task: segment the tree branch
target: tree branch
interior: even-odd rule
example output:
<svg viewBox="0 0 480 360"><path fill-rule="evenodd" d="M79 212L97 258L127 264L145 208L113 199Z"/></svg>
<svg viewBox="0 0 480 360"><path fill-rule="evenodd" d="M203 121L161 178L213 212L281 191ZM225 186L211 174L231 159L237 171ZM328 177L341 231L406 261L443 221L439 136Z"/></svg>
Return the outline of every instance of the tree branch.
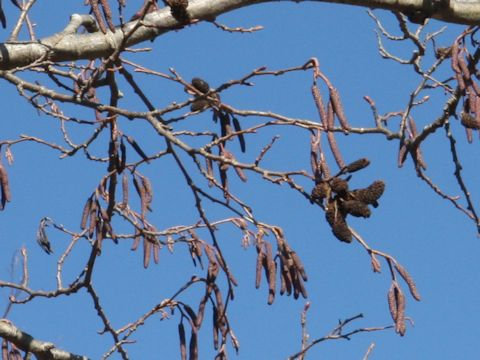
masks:
<svg viewBox="0 0 480 360"><path fill-rule="evenodd" d="M71 31L78 28L78 22L80 18L89 32L95 30L90 17L73 14L69 23L64 30L54 35L35 42L10 42L0 44L0 69L13 69L48 60L53 62L106 57L118 50L123 46L132 46L147 40L151 40L172 30L176 30L186 25L176 20L172 15L169 8L166 7L148 14L142 19L129 22L122 27L117 27L115 32L107 31L105 33L98 31L88 34L78 34ZM409 13L414 12L420 12L427 17L432 17L443 21L471 25L480 24L480 3L475 0L432 0L428 1L420 0L316 0L320 2L326 2L392 10ZM188 6L188 12L192 23L203 20L210 21L220 15L242 7L268 2L273 0L191 0Z"/></svg>
<svg viewBox="0 0 480 360"><path fill-rule="evenodd" d="M88 360L87 357L70 353L62 350L56 349L54 344L37 340L30 335L20 330L7 320L1 318L0 323L0 337L1 337L14 344L19 349L28 353L32 353L40 360Z"/></svg>

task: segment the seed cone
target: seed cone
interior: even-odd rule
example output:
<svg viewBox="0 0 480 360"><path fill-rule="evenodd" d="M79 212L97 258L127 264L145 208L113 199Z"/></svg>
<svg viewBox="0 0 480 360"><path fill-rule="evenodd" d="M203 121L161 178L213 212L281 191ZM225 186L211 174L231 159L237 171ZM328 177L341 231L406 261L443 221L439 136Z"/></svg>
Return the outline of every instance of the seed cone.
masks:
<svg viewBox="0 0 480 360"><path fill-rule="evenodd" d="M322 202L325 198L329 197L330 187L327 182L322 181L321 183L316 184L311 193L311 197L313 201Z"/></svg>
<svg viewBox="0 0 480 360"><path fill-rule="evenodd" d="M343 194L347 192L348 190L348 183L346 180L336 177L334 177L330 182L330 186L332 191L338 194Z"/></svg>
<svg viewBox="0 0 480 360"><path fill-rule="evenodd" d="M205 81L197 77L196 77L192 79L192 84L196 89L202 93L207 93L210 89L210 88L209 84Z"/></svg>
<svg viewBox="0 0 480 360"><path fill-rule="evenodd" d="M341 241L349 243L352 242L352 234L348 227L344 217L340 212L335 209L335 206L329 206L326 212L326 220L330 225L332 229L333 234Z"/></svg>
<svg viewBox="0 0 480 360"><path fill-rule="evenodd" d="M356 217L362 217L366 218L370 217L371 213L370 209L369 209L368 205L361 201L355 200L346 200L348 201L343 201L341 204L341 208L344 212Z"/></svg>
<svg viewBox="0 0 480 360"><path fill-rule="evenodd" d="M371 184L371 185L364 189L358 189L351 192L353 198L366 204L370 204L375 207L379 206L377 200L381 197L384 191L385 187L385 183L381 180L377 180Z"/></svg>

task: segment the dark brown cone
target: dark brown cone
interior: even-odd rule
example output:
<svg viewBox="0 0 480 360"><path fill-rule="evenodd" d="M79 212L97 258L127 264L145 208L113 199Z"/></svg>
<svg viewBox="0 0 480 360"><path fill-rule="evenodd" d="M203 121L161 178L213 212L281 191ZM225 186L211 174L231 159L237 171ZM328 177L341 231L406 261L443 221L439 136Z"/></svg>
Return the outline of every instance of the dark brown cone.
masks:
<svg viewBox="0 0 480 360"><path fill-rule="evenodd" d="M346 200L348 201L343 201L341 204L341 209L347 213L353 216L358 217L362 217L366 218L370 217L371 213L370 209L369 209L368 205L363 202L356 200Z"/></svg>
<svg viewBox="0 0 480 360"><path fill-rule="evenodd" d="M352 242L352 234L348 227L347 223L342 219L341 221L337 221L332 227L332 231L333 233L340 241L350 243Z"/></svg>
<svg viewBox="0 0 480 360"><path fill-rule="evenodd" d="M333 234L341 241L349 243L352 242L352 234L348 227L347 223L346 223L345 219L341 213L335 209L335 206L329 206L326 212L326 220L330 225L332 229Z"/></svg>
<svg viewBox="0 0 480 360"><path fill-rule="evenodd" d="M361 158L349 164L345 167L344 172L352 173L362 169L366 167L370 164L370 161L366 158Z"/></svg>
<svg viewBox="0 0 480 360"><path fill-rule="evenodd" d="M346 180L336 177L335 177L331 180L330 181L330 186L332 191L338 194L342 194L347 192L348 190L348 183Z"/></svg>
<svg viewBox="0 0 480 360"><path fill-rule="evenodd" d="M316 184L311 193L311 197L313 201L322 202L325 198L329 197L330 187L327 182L322 181L321 183Z"/></svg>
<svg viewBox="0 0 480 360"><path fill-rule="evenodd" d="M377 180L371 184L371 185L364 189L358 189L351 192L353 198L366 204L370 204L375 207L379 206L377 200L381 197L384 191L385 187L385 183L381 180Z"/></svg>
<svg viewBox="0 0 480 360"><path fill-rule="evenodd" d="M199 91L204 94L208 92L210 89L210 87L208 83L202 79L196 77L194 78L193 78L191 83L193 87Z"/></svg>

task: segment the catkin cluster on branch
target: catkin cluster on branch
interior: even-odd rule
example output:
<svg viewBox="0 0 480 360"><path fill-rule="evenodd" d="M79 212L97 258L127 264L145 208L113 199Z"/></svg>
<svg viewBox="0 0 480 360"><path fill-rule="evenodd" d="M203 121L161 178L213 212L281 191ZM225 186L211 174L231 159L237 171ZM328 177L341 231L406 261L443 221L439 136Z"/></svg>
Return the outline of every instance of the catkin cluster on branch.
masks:
<svg viewBox="0 0 480 360"><path fill-rule="evenodd" d="M301 294L305 299L308 295L304 285L308 278L303 265L298 255L290 247L281 234L281 232L278 228L275 234L277 241L277 253L274 257L272 246L269 242L263 240L263 233L257 239L257 251L256 274L255 284L256 288L260 287L262 272L263 269L269 290L268 301L268 305L274 302L277 284L277 269L279 269L280 277L280 295L286 294L291 296L292 292L296 300Z"/></svg>
<svg viewBox="0 0 480 360"><path fill-rule="evenodd" d="M331 228L333 233L339 240L349 243L352 241L352 234L349 228L346 220L348 215L359 217L368 218L371 214L370 205L376 208L378 205L378 199L382 196L385 186L384 182L380 180L375 181L366 188L360 189L350 190L348 182L351 177L342 178L341 175L355 172L364 168L369 165L369 159L363 158L345 166L338 175L328 179L322 179L317 181L311 193L311 200L316 203L325 207L325 213L326 219Z"/></svg>
<svg viewBox="0 0 480 360"><path fill-rule="evenodd" d="M480 86L476 81L476 76L475 72L476 66L476 61L472 55L468 53L467 47L464 44L465 39L463 37L456 40L451 48L451 65L463 98L463 108L460 116L461 124L465 127L468 141L472 143L473 139L472 131L476 130L480 130Z"/></svg>
<svg viewBox="0 0 480 360"><path fill-rule="evenodd" d="M395 324L395 330L400 336L404 336L406 332L406 318L405 314L406 304L406 298L395 276L394 271L400 275L407 285L411 295L416 301L420 301L421 298L413 279L406 269L396 262L397 261L388 260L392 275L392 281L391 286L387 294L387 298L391 317Z"/></svg>

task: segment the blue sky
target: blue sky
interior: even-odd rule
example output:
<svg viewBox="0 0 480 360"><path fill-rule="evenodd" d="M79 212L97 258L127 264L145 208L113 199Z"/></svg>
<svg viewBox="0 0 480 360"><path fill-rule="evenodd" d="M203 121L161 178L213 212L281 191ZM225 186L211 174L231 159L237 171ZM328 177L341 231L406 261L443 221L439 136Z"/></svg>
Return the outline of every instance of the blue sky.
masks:
<svg viewBox="0 0 480 360"><path fill-rule="evenodd" d="M379 136L337 136L346 162L367 156L371 161L370 167L354 175L351 184L362 188L378 178L386 182L386 190L371 218L350 221L371 246L392 255L413 275L423 299L420 303L407 296L407 314L416 322L402 339L392 331L355 335L351 341L331 341L314 347L306 358L361 359L373 341L376 345L370 359L478 358L477 325L479 321L479 242L472 222L433 192L416 177L410 158L401 170L396 165L398 143ZM362 98L365 94L374 99L381 113L404 109L419 80L409 68L379 58L373 24L363 8L314 3L273 3L249 7L220 17L218 21L233 27L263 25L265 30L251 34L229 34L204 23L157 38L154 42L140 45L152 47L152 53L125 54L125 58L164 73L173 66L186 80L199 75L215 87L263 65L273 69L300 65L317 56L322 70L340 91L351 126L373 126L370 109ZM321 210L285 186L275 186L248 172L249 180L245 185L232 176L231 189L253 207L258 220L283 227L289 244L302 258L310 280L306 284L309 296L308 330L312 340L327 334L340 320L363 312L365 318L352 324L352 328L387 325L391 323L386 297L390 282L387 264L382 261L382 274L372 274L369 257L357 242L347 246L333 237ZM83 205L105 172L105 164L89 164L81 155L61 160L54 151L34 144L20 144L12 149L16 162L8 167L14 199L0 217L0 278L9 280L9 266L13 253L24 244L29 252L31 287L53 288L56 262L69 239L48 229L55 254L48 257L36 244L35 235L39 220L46 215L76 231ZM228 225L219 232L221 246L240 285L229 308L231 324L242 346L237 357L229 350L232 359L283 359L300 350L300 313L306 300L277 296L274 305L267 305L267 288L264 279L259 290L254 289L256 248L241 248L241 234ZM177 246L173 254L162 248L159 264L143 270L141 252L130 252L130 241L115 245L106 243L93 280L115 328L128 324L163 299L171 296L192 274L204 275L203 270L194 267L185 248ZM112 346L110 336L96 334L103 328L88 297L83 290L76 295L49 300L41 299L13 308L9 318L21 328L39 339L54 342L58 347L96 359ZM239 109L268 110L294 117L319 120L310 94L311 72L253 79L255 87L232 89L222 94L222 101ZM160 228L197 221L191 193L170 160L162 160L139 169L153 180L155 199L150 220ZM246 137L248 153L241 155L236 141L229 146L242 161L252 161L275 134L281 137L266 159L263 166L287 170L309 169L309 137L306 131L276 127ZM58 121L38 114L7 82L2 82L3 125L1 139L14 139L23 133L61 143ZM167 320L151 319L133 338L138 342L127 347L132 359L178 358L177 313ZM427 173L449 194L462 195L455 182L448 143L442 130L429 138L422 148L429 168ZM80 0L60 7L52 0L37 3L32 14L39 38L61 30L71 13L87 11ZM478 204L477 136L472 144L467 144L462 127L452 118L451 123L474 201ZM157 78L138 75L144 90L159 108L176 99L187 99L182 89ZM120 119L121 130L136 138L148 153L159 151L164 143L145 122ZM440 93L414 115L419 128L438 117L445 97ZM200 359L213 358L209 312L200 336ZM216 129L209 111L185 121L179 128ZM88 256L88 244L81 244L65 271L74 277ZM449 25L440 43L446 46L463 28ZM122 99L121 106L144 110L130 94ZM66 105L63 111L92 119L92 113ZM196 305L202 289L187 292L182 299ZM376 13L396 32L398 28L391 15L380 11ZM207 206L212 220L228 216L220 208ZM388 44L389 49L407 57L412 48ZM79 142L89 131L72 126L72 134ZM95 148L98 154L105 154L108 144L102 137ZM9 20L17 15L8 2L4 7ZM257 123L261 118L241 119L243 127ZM443 24L432 21L429 30L438 30ZM2 290L2 304L7 305L8 291ZM126 13L134 13L132 3ZM451 70L445 63L445 75Z"/></svg>

